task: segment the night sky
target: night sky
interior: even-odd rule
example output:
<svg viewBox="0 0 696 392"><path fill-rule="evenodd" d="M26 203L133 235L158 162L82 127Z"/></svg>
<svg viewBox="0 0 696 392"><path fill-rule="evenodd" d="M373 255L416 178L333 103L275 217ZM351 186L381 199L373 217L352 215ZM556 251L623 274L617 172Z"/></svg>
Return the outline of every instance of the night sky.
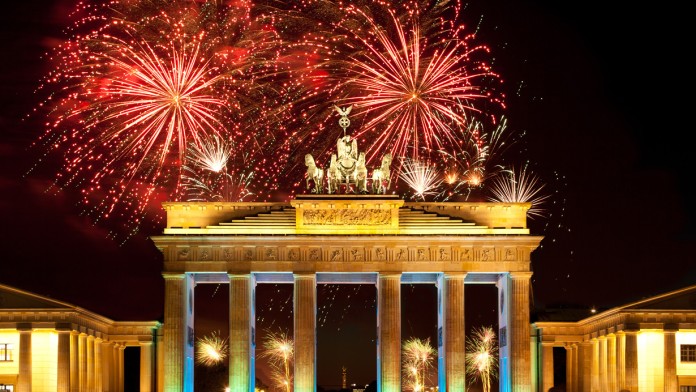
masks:
<svg viewBox="0 0 696 392"><path fill-rule="evenodd" d="M509 129L524 134L524 152L553 195L547 218L529 221L534 234L545 236L541 248L532 254L534 308L607 308L696 283L695 236L696 211L691 163L693 67L688 12L671 2L652 3L644 8L633 2L492 1L468 2L464 15L467 26L479 26L478 40L490 46L496 70L503 76ZM2 62L0 105L0 188L1 241L0 282L77 305L117 320L150 320L162 318L163 300L162 259L146 236L160 233L162 229L144 230L121 245L106 237L106 229L81 216L69 191L56 195L43 192L50 181L50 168L23 175L40 158L27 147L42 133L39 119L21 120L38 104L34 90L49 67L41 55L61 37L61 30L68 22L69 1L22 1L5 5L2 15ZM333 300L327 300L330 288L319 288L319 303L334 307L319 330L319 341L344 342L332 353L320 352L319 382L328 385L341 378L329 356L344 358L358 368L374 343L364 331L374 317L374 288L342 286ZM415 303L418 298L434 299L428 288L404 286L405 334L434 335L432 311L425 315ZM467 296L487 299L466 314L471 325L495 322L495 297L483 288L467 288ZM225 320L215 309L224 308L214 287L205 287L197 300L202 321L208 311L216 321ZM292 327L287 311L276 307L260 325ZM264 287L259 295L278 304L288 299L288 287ZM357 336L366 341L354 346L344 344ZM355 382L371 382L369 373ZM214 329L215 320L200 329Z"/></svg>

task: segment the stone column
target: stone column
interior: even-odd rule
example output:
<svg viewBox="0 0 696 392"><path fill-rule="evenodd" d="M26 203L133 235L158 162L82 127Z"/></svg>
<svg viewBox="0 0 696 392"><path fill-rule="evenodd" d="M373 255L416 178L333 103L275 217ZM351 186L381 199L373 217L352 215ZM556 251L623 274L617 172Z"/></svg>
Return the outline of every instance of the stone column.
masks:
<svg viewBox="0 0 696 392"><path fill-rule="evenodd" d="M439 369L445 372L446 387L446 391L456 392L465 391L466 384L465 353L466 338L465 321L465 281L466 273L446 273L444 276L442 301L442 305L444 312L444 321L442 337L444 338L443 344L445 352L445 369Z"/></svg>
<svg viewBox="0 0 696 392"><path fill-rule="evenodd" d="M57 377L57 392L70 392L70 342L71 334L69 329L57 329L58 337Z"/></svg>
<svg viewBox="0 0 696 392"><path fill-rule="evenodd" d="M118 347L117 354L118 358L117 362L118 374L117 381L117 385L116 392L124 392L124 380L125 376L124 371L124 355L126 347L125 345L121 345Z"/></svg>
<svg viewBox="0 0 696 392"><path fill-rule="evenodd" d="M153 345L151 341L139 341L140 353L140 392L152 392L153 368L153 363L152 359L153 353Z"/></svg>
<svg viewBox="0 0 696 392"><path fill-rule="evenodd" d="M383 392L401 392L401 297L400 293L401 283L401 273L380 273L378 279L378 359L377 375L378 391Z"/></svg>
<svg viewBox="0 0 696 392"><path fill-rule="evenodd" d="M543 343L543 341L541 345L542 347L542 392L546 392L550 389L554 387L554 372L553 349L553 344L549 343Z"/></svg>
<svg viewBox="0 0 696 392"><path fill-rule="evenodd" d="M574 373L573 364L573 346L565 345L566 361L566 392L575 392L573 384L573 377Z"/></svg>
<svg viewBox="0 0 696 392"><path fill-rule="evenodd" d="M510 272L510 315L509 338L511 369L511 380L512 392L523 391L529 391L531 387L530 329L530 306L529 304L531 272Z"/></svg>
<svg viewBox="0 0 696 392"><path fill-rule="evenodd" d="M638 363L637 340L637 331L633 330L625 331L625 360L626 372L625 370L626 377L625 384L623 389L629 390L631 392L638 392Z"/></svg>
<svg viewBox="0 0 696 392"><path fill-rule="evenodd" d="M87 391L87 335L84 333L80 333L78 337L78 379L79 391L83 392Z"/></svg>
<svg viewBox="0 0 696 392"><path fill-rule="evenodd" d="M229 384L230 392L247 392L254 389L252 376L254 373L253 364L251 360L253 347L252 337L253 291L251 274L240 274L238 275L229 275L229 302L230 306L229 315L229 348L230 352L229 367Z"/></svg>
<svg viewBox="0 0 696 392"><path fill-rule="evenodd" d="M591 380L592 358L592 343L589 341L584 341L578 344L578 384L577 388L578 392L591 392Z"/></svg>
<svg viewBox="0 0 696 392"><path fill-rule="evenodd" d="M163 332L162 328L158 328L156 336L156 353L157 351L156 360L157 365L156 370L157 388L157 392L164 392L164 355Z"/></svg>
<svg viewBox="0 0 696 392"><path fill-rule="evenodd" d="M624 389L626 383L625 364L625 350L626 338L625 333L622 331L617 333L616 338L616 344L617 366L617 382L618 390Z"/></svg>
<svg viewBox="0 0 696 392"><path fill-rule="evenodd" d="M294 379L294 392L311 392L315 391L316 370L316 274L294 274L294 328L295 350Z"/></svg>
<svg viewBox="0 0 696 392"><path fill-rule="evenodd" d="M111 375L111 379L112 391L117 392L119 391L119 352L120 344L114 343L112 350L112 366L113 364Z"/></svg>
<svg viewBox="0 0 696 392"><path fill-rule="evenodd" d="M103 361L102 344L103 340L100 338L95 338L94 343L94 383L96 392L104 392L103 381Z"/></svg>
<svg viewBox="0 0 696 392"><path fill-rule="evenodd" d="M101 344L101 353L102 359L101 363L102 371L102 391L107 392L114 392L114 388L112 384L112 379L111 375L113 371L113 342L103 341Z"/></svg>
<svg viewBox="0 0 696 392"><path fill-rule="evenodd" d="M95 367L94 344L94 336L88 335L86 338L86 342L87 344L86 349L87 375L86 379L87 389L88 392L95 392Z"/></svg>
<svg viewBox="0 0 696 392"><path fill-rule="evenodd" d="M19 342L18 377L17 392L32 392L32 331L31 326L23 327L18 326L17 330L19 331Z"/></svg>
<svg viewBox="0 0 696 392"><path fill-rule="evenodd" d="M590 382L592 391L599 391L599 342L597 338L592 338L590 342L591 344L591 378Z"/></svg>
<svg viewBox="0 0 696 392"><path fill-rule="evenodd" d="M193 318L193 282L192 277L185 274L163 274L165 282L164 327L164 389L169 392L193 391L193 330L191 326Z"/></svg>
<svg viewBox="0 0 696 392"><path fill-rule="evenodd" d="M79 392L79 333L76 331L71 331L70 336L70 392Z"/></svg>
<svg viewBox="0 0 696 392"><path fill-rule="evenodd" d="M608 385L607 368L608 370L607 361L607 340L606 336L600 336L598 339L599 347L599 385L600 391L608 391Z"/></svg>
<svg viewBox="0 0 696 392"><path fill-rule="evenodd" d="M676 347L675 330L671 329L665 329L664 332L664 392L678 392L678 381L676 371Z"/></svg>
<svg viewBox="0 0 696 392"><path fill-rule="evenodd" d="M607 338L607 391L617 391L617 363L616 334L610 334Z"/></svg>

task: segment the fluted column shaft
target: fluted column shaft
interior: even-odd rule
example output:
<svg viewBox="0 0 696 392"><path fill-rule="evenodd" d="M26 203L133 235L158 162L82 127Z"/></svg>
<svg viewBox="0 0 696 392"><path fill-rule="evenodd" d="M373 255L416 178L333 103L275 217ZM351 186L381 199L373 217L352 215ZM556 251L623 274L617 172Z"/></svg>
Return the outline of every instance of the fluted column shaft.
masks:
<svg viewBox="0 0 696 392"><path fill-rule="evenodd" d="M57 373L57 392L70 392L70 344L71 334L69 330L58 330L58 350Z"/></svg>
<svg viewBox="0 0 696 392"><path fill-rule="evenodd" d="M599 341L596 337L591 340L592 357L591 361L591 387L592 391L599 391L600 385L600 377L599 372L600 366L599 364L600 360L600 356Z"/></svg>
<svg viewBox="0 0 696 392"><path fill-rule="evenodd" d="M79 333L76 331L71 331L70 336L70 392L79 392Z"/></svg>
<svg viewBox="0 0 696 392"><path fill-rule="evenodd" d="M189 325L193 316L193 294L192 279L184 274L164 274L165 284L164 335L164 351L165 355L164 372L164 389L168 392L180 392L192 390L193 382L193 364L192 360L193 342L189 341Z"/></svg>
<svg viewBox="0 0 696 392"><path fill-rule="evenodd" d="M567 392L574 392L573 378L574 374L573 363L573 346L565 346L566 362L566 388Z"/></svg>
<svg viewBox="0 0 696 392"><path fill-rule="evenodd" d="M626 331L625 350L626 379L624 389L634 392L638 392L638 363L637 340L637 332L633 331Z"/></svg>
<svg viewBox="0 0 696 392"><path fill-rule="evenodd" d="M229 301L230 305L229 318L229 347L230 351L229 368L229 384L230 392L248 392L253 384L251 377L253 373L252 350L252 335L251 330L253 309L252 284L250 273L239 275L229 275Z"/></svg>
<svg viewBox="0 0 696 392"><path fill-rule="evenodd" d="M590 341L586 341L578 344L578 388L578 392L591 392L591 380L592 358L592 345Z"/></svg>
<svg viewBox="0 0 696 392"><path fill-rule="evenodd" d="M122 345L118 347L117 354L118 358L117 365L118 370L117 385L117 392L124 392L124 382L125 376L124 361L124 357L126 346Z"/></svg>
<svg viewBox="0 0 696 392"><path fill-rule="evenodd" d="M87 335L84 333L80 333L78 337L78 379L79 391L83 392L87 391Z"/></svg>
<svg viewBox="0 0 696 392"><path fill-rule="evenodd" d="M602 335L599 339L599 375L600 391L608 391L608 373L607 375L608 367L607 344L607 337Z"/></svg>
<svg viewBox="0 0 696 392"><path fill-rule="evenodd" d="M378 280L378 373L378 390L382 392L401 392L401 297L400 293L401 283L401 273L390 274L386 273L380 273Z"/></svg>
<svg viewBox="0 0 696 392"><path fill-rule="evenodd" d="M624 332L617 333L616 342L617 368L617 385L619 390L623 388L626 384L626 371L625 352L626 336Z"/></svg>
<svg viewBox="0 0 696 392"><path fill-rule="evenodd" d="M113 363L113 343L105 341L101 343L102 371L102 391L107 392L113 392L114 388L112 383Z"/></svg>
<svg viewBox="0 0 696 392"><path fill-rule="evenodd" d="M18 377L17 392L32 392L32 386L32 329L19 329L19 350L18 369L19 373Z"/></svg>
<svg viewBox="0 0 696 392"><path fill-rule="evenodd" d="M452 392L465 391L466 384L465 373L466 375L465 360L466 335L465 324L465 283L466 273L456 274L447 273L444 277L444 320L445 371L446 373L446 390Z"/></svg>
<svg viewBox="0 0 696 392"><path fill-rule="evenodd" d="M87 376L86 380L87 386L87 391L91 392L95 392L95 369L94 340L94 336L88 335L86 338L87 346L86 350L87 364Z"/></svg>
<svg viewBox="0 0 696 392"><path fill-rule="evenodd" d="M139 342L140 350L140 392L152 392L152 378L153 374L152 370L153 366L152 355L153 354L152 349L153 343L146 341Z"/></svg>
<svg viewBox="0 0 696 392"><path fill-rule="evenodd" d="M617 391L617 367L616 338L615 334L608 335L606 340L607 344L607 391Z"/></svg>
<svg viewBox="0 0 696 392"><path fill-rule="evenodd" d="M103 381L103 361L102 342L103 342L101 338L95 338L94 343L94 385L95 391L100 392L104 392Z"/></svg>
<svg viewBox="0 0 696 392"><path fill-rule="evenodd" d="M112 350L112 366L111 379L112 391L117 392L119 391L119 350L120 344L114 343Z"/></svg>
<svg viewBox="0 0 696 392"><path fill-rule="evenodd" d="M676 370L676 338L674 330L664 330L664 392L676 392L678 389L678 382Z"/></svg>
<svg viewBox="0 0 696 392"><path fill-rule="evenodd" d="M509 344L510 348L511 374L511 380L512 392L526 392L531 390L531 357L530 346L531 342L530 337L530 304L529 304L531 272L515 272L509 274L510 278L510 324L508 333L510 338Z"/></svg>
<svg viewBox="0 0 696 392"><path fill-rule="evenodd" d="M316 369L316 274L294 274L294 334L295 342L294 391L299 392L311 392L315 391Z"/></svg>
<svg viewBox="0 0 696 392"><path fill-rule="evenodd" d="M554 372L553 349L553 345L546 343L542 343L542 391L546 392L554 386Z"/></svg>

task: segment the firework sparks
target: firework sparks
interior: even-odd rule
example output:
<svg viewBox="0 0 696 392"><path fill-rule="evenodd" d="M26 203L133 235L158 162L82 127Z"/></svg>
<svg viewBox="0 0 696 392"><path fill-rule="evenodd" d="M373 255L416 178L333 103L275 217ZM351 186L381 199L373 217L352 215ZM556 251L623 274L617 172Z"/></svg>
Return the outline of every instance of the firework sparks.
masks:
<svg viewBox="0 0 696 392"><path fill-rule="evenodd" d="M281 388L287 392L291 392L293 385L293 375L291 370L294 357L294 344L293 340L287 337L287 333L283 332L271 332L266 335L263 345L263 349L259 357L268 359L272 369L272 378L278 388Z"/></svg>
<svg viewBox="0 0 696 392"><path fill-rule="evenodd" d="M218 332L215 332L210 335L198 339L196 343L196 362L205 366L212 366L221 363L227 356L228 348L227 339L221 339Z"/></svg>
<svg viewBox="0 0 696 392"><path fill-rule="evenodd" d="M491 380L497 378L497 353L498 349L497 344L496 335L491 327L481 327L473 330L472 335L467 339L466 346L466 361L467 367L466 372L471 377L470 382L472 382L478 377L482 384L483 392L490 392L491 386Z"/></svg>
<svg viewBox="0 0 696 392"><path fill-rule="evenodd" d="M425 195L436 194L435 190L439 187L442 181L439 177L439 172L433 165L415 160L409 159L405 159L399 176L415 193L415 195L425 200Z"/></svg>
<svg viewBox="0 0 696 392"><path fill-rule="evenodd" d="M419 22L420 14L419 9L412 10L404 17L398 18L395 11L388 10L391 17L391 26L382 26L357 7L348 7L349 11L364 18L368 27L366 32L357 33L353 38L360 43L363 50L350 57L346 87L352 93L344 102L354 104L364 118L364 124L355 136L363 138L369 136L375 140L369 148L370 153L387 149L395 156L409 156L414 159L433 159L433 154L441 150L460 151L460 141L468 137L466 132L471 121L469 113L483 112L475 102L501 102L492 92L483 87L484 83L496 79L496 75L485 61L477 59L477 55L489 52L486 46L471 46L472 35L463 35L463 27L447 28L443 27L428 37L423 36Z"/></svg>
<svg viewBox="0 0 696 392"><path fill-rule="evenodd" d="M491 201L508 203L525 202L530 202L532 205L527 213L530 218L537 217L543 218L545 215L545 210L541 207L550 196L542 192L545 186L536 175L527 172L526 167L517 172L513 169L503 173L494 179L489 191L494 195L488 199Z"/></svg>
<svg viewBox="0 0 696 392"><path fill-rule="evenodd" d="M402 351L402 363L403 373L405 377L405 386L406 390L410 390L416 392L425 391L428 378L428 371L433 365L436 354L435 350L430 344L429 339L410 338L403 343Z"/></svg>

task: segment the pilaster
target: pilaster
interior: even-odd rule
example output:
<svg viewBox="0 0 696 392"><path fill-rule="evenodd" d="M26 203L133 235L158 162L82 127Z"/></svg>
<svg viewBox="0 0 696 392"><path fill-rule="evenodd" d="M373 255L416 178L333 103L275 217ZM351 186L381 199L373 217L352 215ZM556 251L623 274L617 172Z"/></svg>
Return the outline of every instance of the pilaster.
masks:
<svg viewBox="0 0 696 392"><path fill-rule="evenodd" d="M665 329L664 332L664 392L678 392L678 382L676 368L676 360L677 356L676 351L676 341L675 330Z"/></svg>
<svg viewBox="0 0 696 392"><path fill-rule="evenodd" d="M19 335L19 349L18 370L19 372L18 377L17 392L31 392L32 390L32 330L30 326L28 327L18 327Z"/></svg>
<svg viewBox="0 0 696 392"><path fill-rule="evenodd" d="M229 318L229 347L230 351L229 366L229 384L230 392L247 392L253 389L253 363L251 359L253 347L252 336L253 292L252 278L250 274L240 274L238 275L229 275L229 301L230 305Z"/></svg>
<svg viewBox="0 0 696 392"><path fill-rule="evenodd" d="M316 370L316 274L294 274L294 327L295 349L294 380L294 392L312 392L315 390Z"/></svg>
<svg viewBox="0 0 696 392"><path fill-rule="evenodd" d="M377 292L378 300L378 373L377 377L378 391L383 392L401 392L401 297L400 293L401 283L401 273L380 273L378 279L378 288Z"/></svg>

